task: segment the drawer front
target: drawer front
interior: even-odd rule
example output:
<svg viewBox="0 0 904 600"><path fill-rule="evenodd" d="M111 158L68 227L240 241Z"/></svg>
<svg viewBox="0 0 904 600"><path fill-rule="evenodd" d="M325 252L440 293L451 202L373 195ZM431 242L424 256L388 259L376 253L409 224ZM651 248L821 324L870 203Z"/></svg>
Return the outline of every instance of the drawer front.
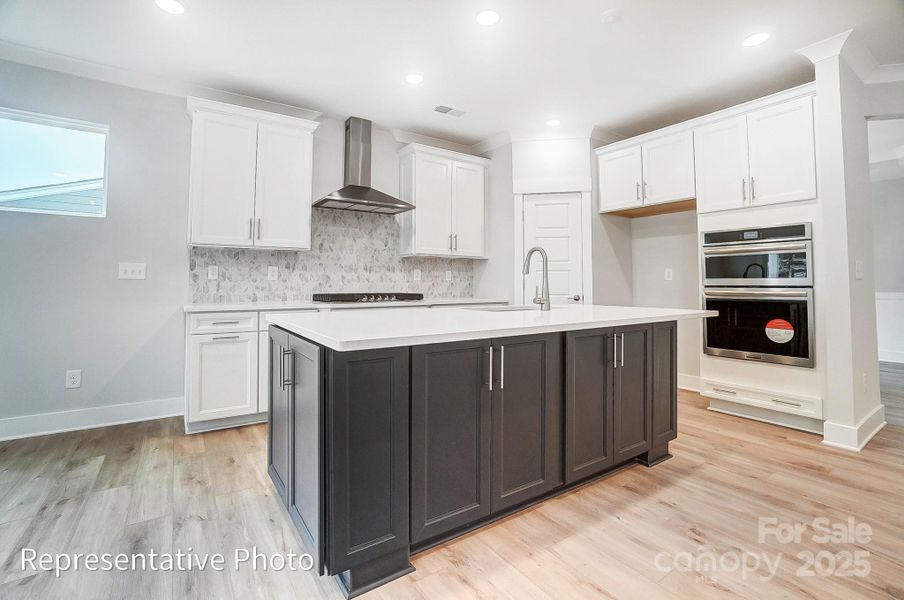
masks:
<svg viewBox="0 0 904 600"><path fill-rule="evenodd" d="M702 395L708 397L797 415L819 419L823 418L822 398L793 395L714 381L702 381Z"/></svg>
<svg viewBox="0 0 904 600"><path fill-rule="evenodd" d="M222 333L229 332L253 332L258 330L258 312L231 312L229 313L200 313L191 315L190 322L190 334L196 334Z"/></svg>

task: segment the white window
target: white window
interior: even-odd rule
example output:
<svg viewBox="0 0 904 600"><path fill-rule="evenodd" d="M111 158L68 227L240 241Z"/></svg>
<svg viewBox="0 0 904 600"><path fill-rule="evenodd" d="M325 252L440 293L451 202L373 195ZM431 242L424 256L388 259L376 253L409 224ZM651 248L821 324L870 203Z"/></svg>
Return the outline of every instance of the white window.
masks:
<svg viewBox="0 0 904 600"><path fill-rule="evenodd" d="M0 211L12 211L99 217L106 216L106 167L108 126L0 108Z"/></svg>

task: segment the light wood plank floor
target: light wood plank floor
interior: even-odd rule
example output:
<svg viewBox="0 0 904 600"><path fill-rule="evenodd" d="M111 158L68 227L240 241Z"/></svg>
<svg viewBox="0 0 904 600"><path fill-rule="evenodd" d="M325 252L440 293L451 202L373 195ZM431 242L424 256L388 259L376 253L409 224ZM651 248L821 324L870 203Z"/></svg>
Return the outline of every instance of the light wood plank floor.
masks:
<svg viewBox="0 0 904 600"><path fill-rule="evenodd" d="M699 395L682 392L679 407L680 438L673 445L674 458L652 469L637 465L414 558L416 572L367 595L366 599L562 598L904 598L904 428L886 427L859 456L820 445L818 436L709 412ZM20 570L19 550L24 547L43 552L172 552L176 549L232 554L235 548L257 547L262 553L300 551L287 517L274 494L265 471L266 428L256 426L192 436L183 436L180 419L172 419L0 443L0 598L63 598L68 599L155 598L341 598L336 582L300 571L207 570L178 573L138 573L66 572L62 577ZM815 543L812 528L797 542L782 544L772 538L757 542L757 517L772 517L791 524L825 516L834 522L852 517L872 526L869 543ZM867 577L798 576L800 551L869 551ZM658 568L665 565L708 544L723 562L715 571ZM732 567L731 555L744 552L768 555L770 562L783 552L775 577L768 578L765 565L746 576Z"/></svg>
<svg viewBox="0 0 904 600"><path fill-rule="evenodd" d="M881 399L886 409L886 419L889 424L904 426L904 363L880 362L880 391Z"/></svg>

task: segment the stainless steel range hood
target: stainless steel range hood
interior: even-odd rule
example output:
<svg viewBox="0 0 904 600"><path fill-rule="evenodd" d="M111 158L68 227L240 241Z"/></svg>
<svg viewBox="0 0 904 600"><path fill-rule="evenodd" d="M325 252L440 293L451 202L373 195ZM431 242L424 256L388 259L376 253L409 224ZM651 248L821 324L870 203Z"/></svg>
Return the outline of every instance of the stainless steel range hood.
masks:
<svg viewBox="0 0 904 600"><path fill-rule="evenodd" d="M345 144L344 187L324 197L313 204L314 207L386 214L398 214L415 208L414 206L371 187L371 137L372 125L371 121L351 116L345 123Z"/></svg>

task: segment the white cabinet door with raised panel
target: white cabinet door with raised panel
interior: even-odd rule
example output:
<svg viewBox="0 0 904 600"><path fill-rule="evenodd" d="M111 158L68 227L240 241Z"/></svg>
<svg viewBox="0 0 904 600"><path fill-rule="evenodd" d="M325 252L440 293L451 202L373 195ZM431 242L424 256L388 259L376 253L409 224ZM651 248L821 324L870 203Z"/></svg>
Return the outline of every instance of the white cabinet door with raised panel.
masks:
<svg viewBox="0 0 904 600"><path fill-rule="evenodd" d="M415 191L416 207L414 211L415 223L415 254L452 255L452 233L452 159L424 154L418 154L415 159Z"/></svg>
<svg viewBox="0 0 904 600"><path fill-rule="evenodd" d="M255 211L255 246L294 249L311 249L312 164L313 136L311 132L278 124L260 122L258 133L257 169Z"/></svg>
<svg viewBox="0 0 904 600"><path fill-rule="evenodd" d="M747 206L749 195L746 116L742 115L699 127L694 130L694 148L696 180L697 213L703 213L739 208Z"/></svg>
<svg viewBox="0 0 904 600"><path fill-rule="evenodd" d="M257 136L257 120L212 112L199 111L194 114L192 129L190 195L191 215L190 243L202 245L235 246L250 246L253 242L253 230Z"/></svg>
<svg viewBox="0 0 904 600"><path fill-rule="evenodd" d="M641 186L643 177L642 168L642 154L640 144L633 147L604 154L598 155L599 197L599 212L606 212L642 206Z"/></svg>
<svg viewBox="0 0 904 600"><path fill-rule="evenodd" d="M452 161L452 218L453 254L458 256L481 257L485 255L485 168L481 165Z"/></svg>
<svg viewBox="0 0 904 600"><path fill-rule="evenodd" d="M266 330L258 333L258 395L257 408L258 412L265 412L269 410L269 388L270 360L269 353L270 349L269 338L269 334Z"/></svg>
<svg viewBox="0 0 904 600"><path fill-rule="evenodd" d="M753 205L769 204L811 199L816 198L816 173L812 98L806 97L755 111L747 115L751 198Z"/></svg>
<svg viewBox="0 0 904 600"><path fill-rule="evenodd" d="M643 163L643 180L641 189L644 205L663 203L691 199L695 197L693 133L688 131L667 136L644 143L642 147Z"/></svg>
<svg viewBox="0 0 904 600"><path fill-rule="evenodd" d="M191 336L191 372L189 410L189 423L251 414L258 412L258 342L259 332L231 333Z"/></svg>

